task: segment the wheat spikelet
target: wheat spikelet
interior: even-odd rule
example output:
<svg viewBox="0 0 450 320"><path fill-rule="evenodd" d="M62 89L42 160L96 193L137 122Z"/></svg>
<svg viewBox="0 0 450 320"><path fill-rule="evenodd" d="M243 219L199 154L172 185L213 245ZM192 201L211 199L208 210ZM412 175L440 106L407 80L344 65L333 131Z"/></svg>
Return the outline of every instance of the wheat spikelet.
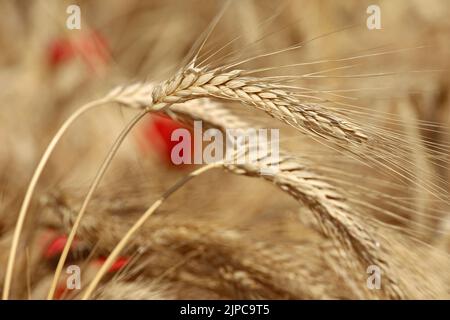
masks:
<svg viewBox="0 0 450 320"><path fill-rule="evenodd" d="M35 170L30 182L21 207L15 229L12 242L6 270L5 282L3 292L3 299L7 299L9 294L16 254L19 243L20 236L31 200L38 181L50 157L59 141L74 122L85 113L93 109L108 103L114 102L129 106L133 108L141 108L146 105L146 99L139 94L135 89L143 87L138 84L134 86L130 86L125 89L119 87L112 90L104 97L88 103L83 106L70 116L63 124L54 136L45 151Z"/></svg>

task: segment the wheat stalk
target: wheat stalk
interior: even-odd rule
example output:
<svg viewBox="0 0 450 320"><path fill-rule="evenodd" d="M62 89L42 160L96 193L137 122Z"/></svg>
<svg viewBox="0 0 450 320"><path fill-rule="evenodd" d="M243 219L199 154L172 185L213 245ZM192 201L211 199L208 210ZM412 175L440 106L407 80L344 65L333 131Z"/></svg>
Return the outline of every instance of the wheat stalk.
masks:
<svg viewBox="0 0 450 320"><path fill-rule="evenodd" d="M18 217L13 237L5 275L5 279L2 298L5 300L8 299L10 290L16 256L21 234L28 210L36 187L40 177L51 155L61 139L74 122L87 112L93 109L108 103L116 103L133 108L142 108L148 105L148 101L147 92L142 91L143 88L140 83L128 86L125 88L121 86L115 88L102 98L95 100L84 105L76 111L61 125L60 129L56 132L43 154L34 172L27 189ZM136 89L142 90L136 93Z"/></svg>
<svg viewBox="0 0 450 320"><path fill-rule="evenodd" d="M47 147L35 171L27 189L19 214L14 233L7 265L3 293L3 298L4 300L8 299L10 290L15 261L20 238L21 231L22 231L26 216L35 188L43 170L44 170L46 164L56 146L66 131L73 123L77 119L86 112L104 103L104 100L100 99L89 103L83 106L71 115L63 124Z"/></svg>
<svg viewBox="0 0 450 320"><path fill-rule="evenodd" d="M158 86L139 84L115 88L105 97L91 103L98 105L113 101L138 109L142 112L162 111L189 124L195 119L205 121L209 127L226 128L230 127L245 128L253 125L231 115L226 108L198 98L209 98L222 101L240 102L248 110L258 109L306 134L319 143L332 144L355 155L362 167L353 167L354 162L341 165L336 153L318 152L323 161L311 162L308 158L282 153L280 159L258 158L255 162L237 165L225 164L224 168L232 173L263 179L276 186L301 203L303 216L311 216L314 227L333 241L325 256L343 277L350 277L356 286L364 286L365 267L368 263L381 264L383 271L383 290L356 294L363 297L373 294L379 297L417 297L424 292L426 298L448 296L448 270L441 274L436 270L431 248L410 238L408 234L431 233L419 238L436 246L449 246L448 225L441 225L439 221L446 222L448 205L448 146L446 142L448 103L448 84L444 81L436 91L439 79L418 76L383 85L393 85L375 98L392 99L406 88L433 89L430 96L416 93L406 107L425 108L425 112L416 118L402 113L406 105L393 113L367 110L362 106L340 103L341 99L353 100L346 92L358 92L365 95L380 84L369 81L373 77L402 74L396 70L372 73L370 64L361 73L336 75L329 72L357 66L340 64L404 50L385 51L335 59L325 57L315 61L290 61L291 53L298 57L303 53L295 51L316 39L323 39L326 46L308 47L305 57L318 57L334 47L354 52L371 45L366 33L334 31L297 44L291 43L314 31L305 23L280 35L278 21L292 21L299 7L289 4L285 10L266 12L267 8L245 7L243 28L251 30L226 43L216 36L209 51L206 45L223 14L219 14L201 38L194 45L192 50L198 49L193 62ZM29 68L35 65L42 65L42 46L48 39L38 32L32 32L24 37L19 31L2 57L9 69L0 77L5 85L1 95L8 101L17 96L13 108L18 110L33 101L35 113L24 112L11 123L14 109L1 115L5 123L4 133L11 136L12 154L21 162L11 165L7 145L0 161L6 164L3 183L6 194L3 198L13 204L3 207L5 212L16 212L14 195L20 193L21 176L7 169L24 172L33 156L33 138L22 139L20 133L26 136L29 132L28 127L21 133L20 124L37 124L37 114L42 113L43 123L57 119L63 107L90 89L96 80L86 77L80 68L71 68ZM131 5L120 19L111 19L120 7L111 7L111 18L106 11L104 22L125 30L126 37L114 37L114 31L107 38L114 44L115 58L127 74L158 73L167 66L158 60L172 38L165 61L171 63L180 59L202 25L194 24L177 40L178 29L185 27L183 13L161 34L159 29L147 31L145 41L134 41L142 31L141 19L137 19L135 6ZM7 213L4 220L17 221L14 232L10 232L9 221L0 225L1 246L5 247L0 257L6 268L0 268L1 280L6 271L3 297L8 298L17 274L23 271L28 258L28 245L35 234L32 223L26 244L20 242L26 233L24 225L38 181L52 152L67 129L86 109L82 107L66 121L52 140L33 174L18 215L11 220ZM78 216L73 219L75 225L55 276L59 271L78 227L85 228L84 213L100 179L114 155L113 149L92 184ZM409 61L399 61L419 69L430 61L426 52ZM234 12L222 30L224 38L237 27ZM121 195L105 205L125 204L138 195ZM122 76L117 68L111 65L105 68L105 80ZM151 22L167 13L153 7L144 20ZM378 67L396 66L396 55L376 62ZM32 22L45 22L45 16L31 9ZM25 81L26 86L9 86L11 76ZM274 164L280 169L271 176L260 173ZM12 4L4 7L13 17L21 10ZM170 245L196 236L177 237L174 230ZM432 59L438 65L447 60L436 52ZM29 50L20 50L20 43L32 39ZM324 89L306 87L312 83L316 78ZM155 43L156 52L148 54L148 41ZM250 64L258 69L229 71ZM68 156L61 154L62 161L55 163L59 171ZM252 43L244 47L237 43L240 37ZM329 108L310 101L334 102ZM259 25L257 20L267 13L270 18ZM314 70L300 74L300 68L312 66ZM383 171L367 168L374 164L383 166ZM48 87L54 88L50 95L40 94ZM343 39L351 45L342 47L336 44ZM47 134L45 125L34 132ZM439 27L439 19L430 23L423 19L429 25ZM426 14L420 6L415 12L420 16ZM392 110L392 104L382 102L387 111ZM321 96L336 98L340 101L322 100ZM186 227L199 234L195 224ZM25 285L16 292L23 297ZM328 87L334 78L340 84ZM32 218L41 219L41 209ZM85 179L82 171L75 179ZM259 46L264 38L268 46ZM334 23L343 22L336 15ZM346 81L359 78L360 83ZM351 4L343 11L350 13ZM273 47L280 48L270 52L266 50ZM284 74L274 74L283 70L289 70ZM49 7L56 12L60 6ZM439 46L442 40L432 40ZM373 216L381 219L372 223ZM361 48L352 47L359 42ZM280 200L282 206L290 204ZM116 234L114 244L120 240ZM104 193L112 188L109 184ZM21 25L15 21L13 27ZM267 77L257 75L269 73Z"/></svg>

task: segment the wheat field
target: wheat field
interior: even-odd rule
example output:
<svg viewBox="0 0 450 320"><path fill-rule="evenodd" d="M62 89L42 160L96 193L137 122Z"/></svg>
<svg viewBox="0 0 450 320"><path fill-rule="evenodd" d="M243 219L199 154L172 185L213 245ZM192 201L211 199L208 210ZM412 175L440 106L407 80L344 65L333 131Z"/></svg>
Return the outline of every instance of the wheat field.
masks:
<svg viewBox="0 0 450 320"><path fill-rule="evenodd" d="M450 295L450 81L450 4L447 0L419 1L304 0L276 1L251 0L233 1L168 0L136 1L17 1L1 0L0 59L0 292L4 299L447 299ZM232 130L276 130L279 153L257 154L249 141L247 154L231 154L232 161L174 163L174 131L194 134L199 122L204 137L209 128L222 137ZM373 5L379 9L379 27L369 26ZM197 149L185 149L180 158L197 159ZM199 142L200 154L209 148L206 140ZM79 17L79 26L69 27Z"/></svg>

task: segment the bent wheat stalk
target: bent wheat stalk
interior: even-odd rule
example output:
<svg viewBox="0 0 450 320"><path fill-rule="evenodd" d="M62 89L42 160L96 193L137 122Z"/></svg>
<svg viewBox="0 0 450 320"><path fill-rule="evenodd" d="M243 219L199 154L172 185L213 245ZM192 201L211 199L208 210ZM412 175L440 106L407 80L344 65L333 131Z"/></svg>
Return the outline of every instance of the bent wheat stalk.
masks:
<svg viewBox="0 0 450 320"><path fill-rule="evenodd" d="M69 235L60 258L55 272L53 281L48 294L48 299L52 299L54 295L58 282L58 281L71 246L76 234L77 229L86 209L95 189L98 185L102 177L117 151L129 132L134 126L148 111L142 111L131 120L123 130L120 134L111 148L107 156L101 166L95 177L83 203L79 213L72 229Z"/></svg>
<svg viewBox="0 0 450 320"><path fill-rule="evenodd" d="M6 300L9 296L12 279L15 261L21 233L29 206L35 189L39 179L48 161L56 146L63 136L74 122L78 118L88 111L96 107L109 103L117 103L124 106L132 108L143 108L148 104L149 100L148 95L151 92L146 92L144 87L139 84L127 86L124 90L122 86L114 88L104 97L86 104L74 112L63 124L54 136L47 147L34 172L31 180L26 192L19 214L14 233L9 256L7 266L3 291L3 299Z"/></svg>
<svg viewBox="0 0 450 320"><path fill-rule="evenodd" d="M16 255L20 238L21 231L22 231L28 209L36 186L48 160L56 146L64 134L76 119L88 111L105 103L106 99L101 99L89 103L83 106L72 114L63 124L53 138L46 149L36 168L29 184L20 210L13 237L6 271L5 280L3 291L3 300L8 300L10 289L13 273Z"/></svg>

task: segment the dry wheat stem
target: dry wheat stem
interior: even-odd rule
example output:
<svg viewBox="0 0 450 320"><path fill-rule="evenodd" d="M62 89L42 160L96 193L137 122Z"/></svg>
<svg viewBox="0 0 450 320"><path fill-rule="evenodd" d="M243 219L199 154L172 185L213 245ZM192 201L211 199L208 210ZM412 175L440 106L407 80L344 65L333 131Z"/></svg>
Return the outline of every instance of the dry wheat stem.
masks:
<svg viewBox="0 0 450 320"><path fill-rule="evenodd" d="M84 294L82 300L90 299L89 298L96 288L102 278L111 266L117 257L124 248L133 235L138 231L147 220L160 206L163 202L167 198L193 178L211 169L221 166L223 163L215 163L206 165L192 172L182 179L180 180L163 194L158 200L154 202L135 224L132 226L113 250L96 275L89 285Z"/></svg>
<svg viewBox="0 0 450 320"><path fill-rule="evenodd" d="M52 299L57 286L58 281L63 267L72 243L75 237L76 232L82 218L89 202L95 190L109 165L120 146L123 141L126 137L129 132L134 126L148 111L142 111L131 120L123 130L118 137L114 143L96 175L88 192L76 219L72 229L69 235L62 253L58 263L57 268L55 272L53 281L48 294L48 299Z"/></svg>
<svg viewBox="0 0 450 320"><path fill-rule="evenodd" d="M16 225L12 242L6 271L5 280L3 291L3 300L8 300L10 289L13 273L16 255L20 238L21 231L22 231L26 216L35 188L48 160L56 146L64 134L71 125L77 119L83 114L88 111L105 103L106 99L100 99L91 102L83 106L76 111L66 120L52 139L45 151L36 168L29 184L21 207Z"/></svg>
<svg viewBox="0 0 450 320"><path fill-rule="evenodd" d="M145 91L141 85L131 85L124 88L121 86L114 88L104 97L88 103L78 109L64 122L47 147L38 165L35 170L32 178L26 192L23 203L20 210L12 242L6 271L5 280L2 298L6 300L9 296L16 256L20 238L21 231L22 231L26 216L35 188L45 166L59 141L72 124L77 119L86 112L94 108L108 103L115 102L124 106L134 108L142 108L148 105L150 92ZM136 88L142 89L136 93Z"/></svg>

